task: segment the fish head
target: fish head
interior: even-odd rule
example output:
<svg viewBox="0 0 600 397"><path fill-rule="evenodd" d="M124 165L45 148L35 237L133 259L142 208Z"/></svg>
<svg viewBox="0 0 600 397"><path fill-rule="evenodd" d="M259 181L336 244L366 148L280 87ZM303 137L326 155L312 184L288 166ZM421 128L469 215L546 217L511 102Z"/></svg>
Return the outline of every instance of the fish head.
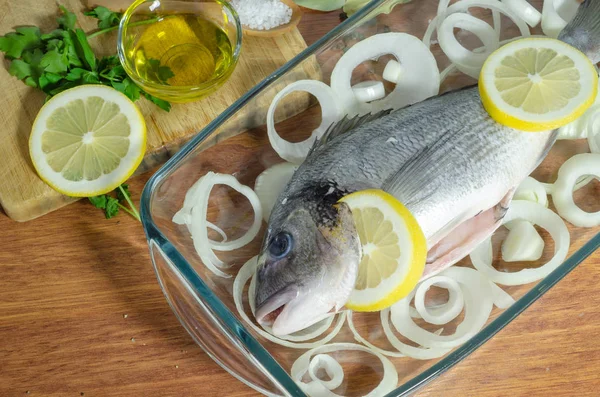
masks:
<svg viewBox="0 0 600 397"><path fill-rule="evenodd" d="M323 203L301 206L292 209L280 222L271 223L258 259L255 296L257 321L261 324L271 326L274 335L287 335L306 328L340 310L346 303L355 285L361 254L361 247L350 209L346 204L340 203L325 208Z"/></svg>

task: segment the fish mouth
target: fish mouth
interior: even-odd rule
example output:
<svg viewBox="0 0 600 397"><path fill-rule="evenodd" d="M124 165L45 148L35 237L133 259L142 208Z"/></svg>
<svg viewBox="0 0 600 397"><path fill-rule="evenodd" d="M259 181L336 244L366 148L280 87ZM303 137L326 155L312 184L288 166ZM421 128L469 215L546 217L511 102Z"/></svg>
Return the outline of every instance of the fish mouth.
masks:
<svg viewBox="0 0 600 397"><path fill-rule="evenodd" d="M286 305L297 297L299 293L297 286L290 284L271 295L257 307L256 314L255 316L258 323L264 326L272 326L277 318L284 309Z"/></svg>

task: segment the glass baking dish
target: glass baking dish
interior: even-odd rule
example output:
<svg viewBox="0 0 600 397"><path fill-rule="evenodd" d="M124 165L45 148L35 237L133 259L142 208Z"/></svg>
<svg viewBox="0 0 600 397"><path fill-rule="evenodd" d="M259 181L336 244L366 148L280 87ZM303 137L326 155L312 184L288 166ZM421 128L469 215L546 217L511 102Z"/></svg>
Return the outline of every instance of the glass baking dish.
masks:
<svg viewBox="0 0 600 397"><path fill-rule="evenodd" d="M210 171L233 175L242 183L252 187L255 179L265 168L282 161L269 145L263 111L282 88L293 81L305 78L305 70L317 64L323 82L328 83L334 66L347 49L357 42L374 34L391 31L409 33L422 39L430 21L436 16L438 0L417 0L395 6L390 14L374 12L380 7L397 3L392 0L374 0L240 98L172 157L150 180L144 189L141 205L142 219L158 280L173 311L192 337L215 361L236 378L263 394L303 396L303 391L289 375L292 364L307 349L294 349L273 344L252 330L239 316L232 298L233 278L225 279L215 276L205 268L195 251L187 228L172 222L173 215L181 208L186 191L201 177ZM495 308L484 328L468 341L442 358L424 361L407 358L390 358L398 373L397 388L387 395L402 396L410 394L460 361L502 329L600 246L600 228L577 228L567 223L571 239L568 259L541 281L520 286L502 287L518 301L505 310ZM342 363L345 371L344 382L333 391L341 395L365 395L380 382L383 371L381 363L371 355L347 351L336 353L335 358ZM209 220L222 228L233 238L248 228L252 211L246 200L224 188L215 187L208 208ZM307 138L318 123L320 112L318 105L301 94L290 94L289 99L306 102L305 111L282 114L280 108L276 114L277 130L284 137L296 142ZM543 182L554 182L559 165L574 154L589 151L586 141L559 141L532 176ZM379 315L362 315L355 317L355 324L363 336L381 348L391 348L382 335ZM258 252L261 240L257 237L253 243L237 251L219 253L219 257L232 265L229 271L232 275L250 258ZM594 210L600 193L600 183L595 181L575 193L575 202L585 210ZM380 79L386 59L364 63L353 72L353 83L367 79ZM507 230L499 230L494 240L494 267L507 272L518 270L519 265L502 262L499 241ZM455 71L444 81L442 92L476 83L468 77ZM434 40L431 48L441 72L450 64ZM547 234L541 233L547 244L542 259L527 266L538 267L552 256L553 244ZM515 36L515 25L503 17L501 40ZM332 342L356 342L351 332L345 326ZM473 12L490 21L492 16L482 9L473 8ZM465 258L457 265L471 267L470 258ZM433 295L429 300L443 302L447 297ZM531 2L541 10L541 1ZM462 37L461 41L467 43L470 37Z"/></svg>

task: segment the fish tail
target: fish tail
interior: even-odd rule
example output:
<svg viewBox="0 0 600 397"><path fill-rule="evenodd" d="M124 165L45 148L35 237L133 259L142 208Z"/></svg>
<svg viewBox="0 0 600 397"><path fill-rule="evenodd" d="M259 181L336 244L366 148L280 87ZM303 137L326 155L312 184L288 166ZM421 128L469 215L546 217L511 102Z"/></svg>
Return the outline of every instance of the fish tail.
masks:
<svg viewBox="0 0 600 397"><path fill-rule="evenodd" d="M587 55L594 64L600 62L600 0L585 0L579 7L577 14L574 18L563 30L559 35L558 39L571 45L578 49Z"/></svg>

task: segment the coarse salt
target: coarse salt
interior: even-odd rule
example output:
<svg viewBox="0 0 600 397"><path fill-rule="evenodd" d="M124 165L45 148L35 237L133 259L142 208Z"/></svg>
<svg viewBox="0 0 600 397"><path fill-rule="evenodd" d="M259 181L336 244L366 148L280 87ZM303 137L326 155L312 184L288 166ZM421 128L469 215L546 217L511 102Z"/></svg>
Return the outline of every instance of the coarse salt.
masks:
<svg viewBox="0 0 600 397"><path fill-rule="evenodd" d="M243 25L255 30L269 30L273 28L287 23L291 20L292 12L291 8L279 0L231 0L231 4L236 10Z"/></svg>

